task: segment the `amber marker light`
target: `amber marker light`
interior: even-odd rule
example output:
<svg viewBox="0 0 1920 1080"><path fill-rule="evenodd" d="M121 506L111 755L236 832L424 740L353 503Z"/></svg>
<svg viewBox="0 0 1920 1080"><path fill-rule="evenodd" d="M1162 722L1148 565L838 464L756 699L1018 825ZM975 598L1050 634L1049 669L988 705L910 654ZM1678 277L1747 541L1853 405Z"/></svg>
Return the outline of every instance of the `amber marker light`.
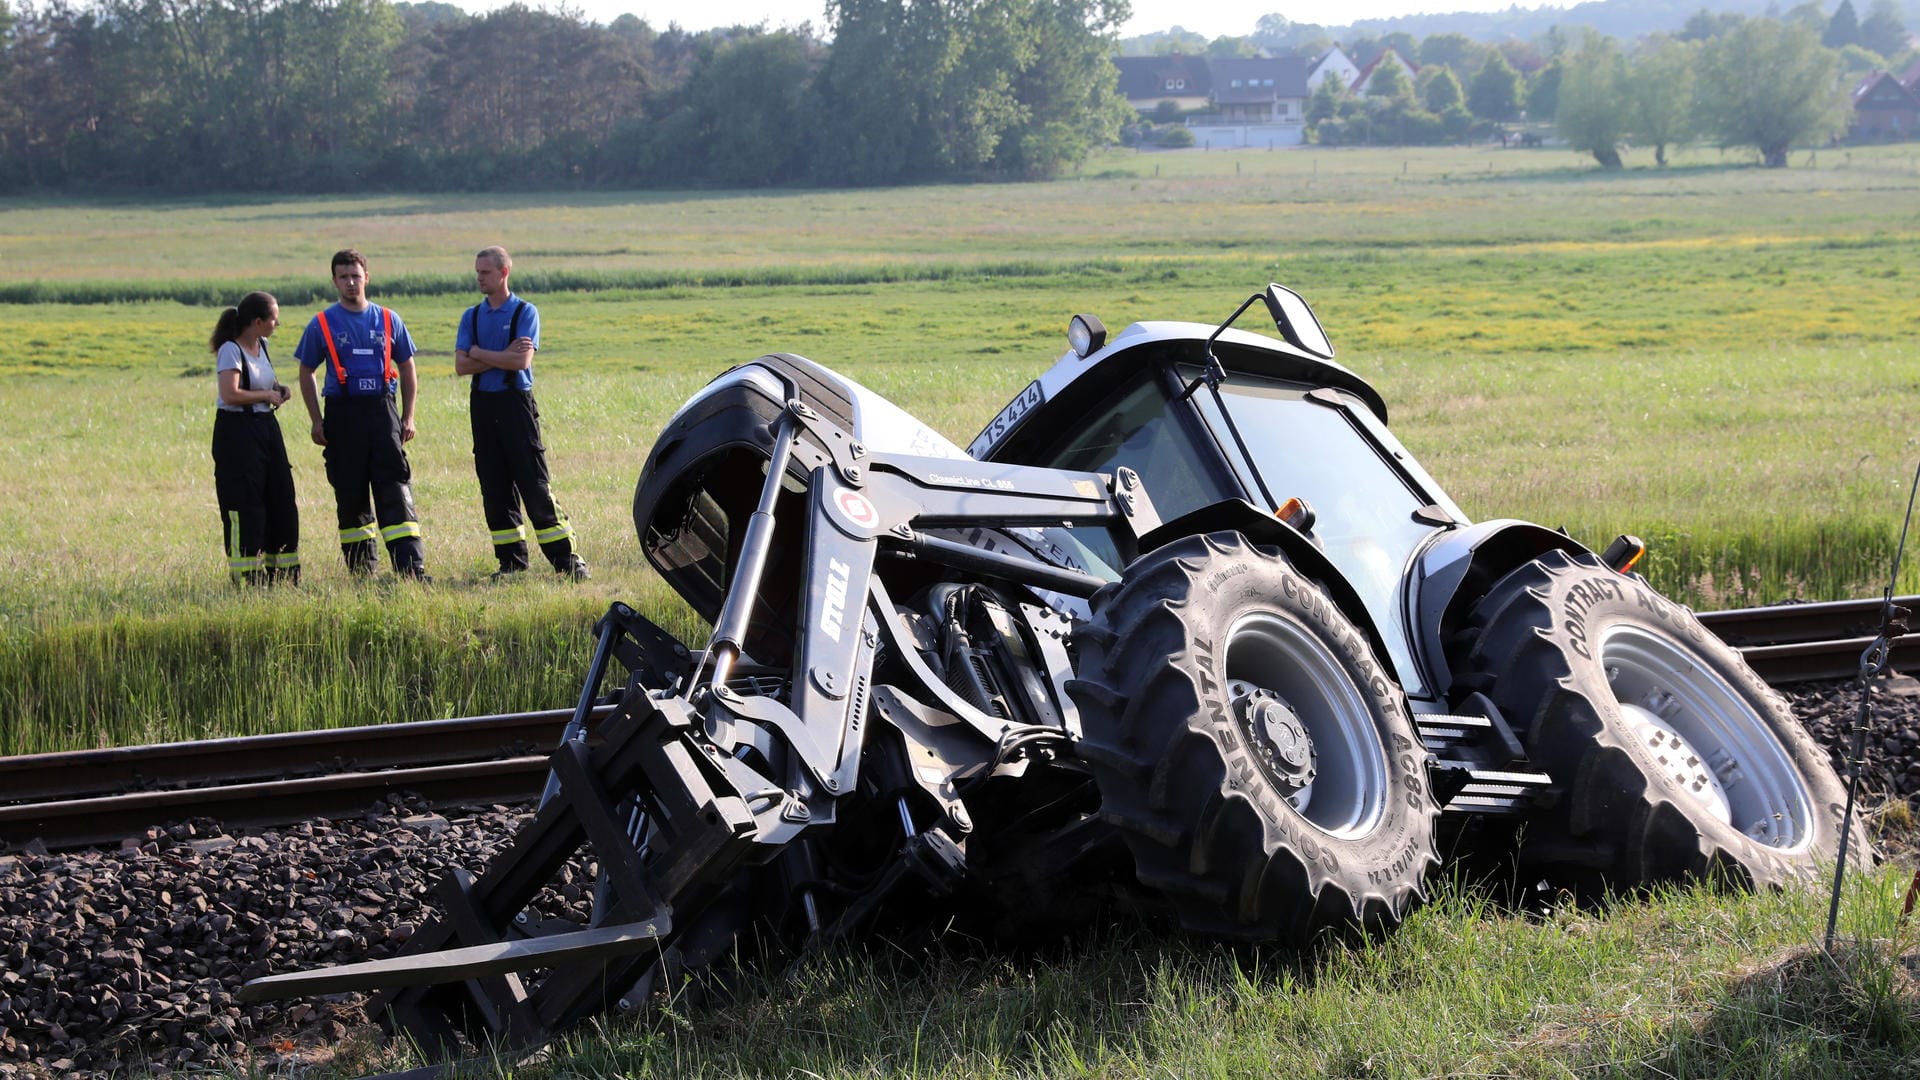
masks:
<svg viewBox="0 0 1920 1080"><path fill-rule="evenodd" d="M1638 537L1630 534L1620 534L1601 555L1602 560L1611 568L1623 575L1629 573L1645 554L1647 549L1646 543Z"/></svg>
<svg viewBox="0 0 1920 1080"><path fill-rule="evenodd" d="M1304 532L1310 529L1314 523L1315 515L1309 503L1299 497L1291 497L1274 511L1274 516L1281 521L1299 531Z"/></svg>

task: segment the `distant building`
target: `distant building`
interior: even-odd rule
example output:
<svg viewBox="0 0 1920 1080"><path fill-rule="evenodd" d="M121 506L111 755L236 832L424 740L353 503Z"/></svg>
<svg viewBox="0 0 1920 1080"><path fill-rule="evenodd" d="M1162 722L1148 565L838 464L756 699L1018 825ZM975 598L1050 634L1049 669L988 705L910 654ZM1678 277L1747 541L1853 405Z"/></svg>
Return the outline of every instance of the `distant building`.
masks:
<svg viewBox="0 0 1920 1080"><path fill-rule="evenodd" d="M1142 114L1151 115L1165 102L1171 102L1184 113L1209 107L1212 78L1207 58L1172 54L1161 56L1113 58L1119 73L1119 91L1133 108Z"/></svg>
<svg viewBox="0 0 1920 1080"><path fill-rule="evenodd" d="M1901 77L1885 71L1873 71L1854 89L1852 96L1853 116L1851 131L1854 138L1877 140L1901 140L1914 138L1920 130L1920 61L1908 68L1912 82L1903 82Z"/></svg>
<svg viewBox="0 0 1920 1080"><path fill-rule="evenodd" d="M1212 61L1213 82L1211 120L1234 124L1260 124L1297 122L1303 118L1305 100L1309 93L1307 60L1295 57L1280 58L1222 59Z"/></svg>
<svg viewBox="0 0 1920 1080"><path fill-rule="evenodd" d="M1341 87L1352 88L1360 75L1360 69L1337 42L1332 47L1309 63L1306 81L1309 94L1317 90L1328 77L1338 77Z"/></svg>
<svg viewBox="0 0 1920 1080"><path fill-rule="evenodd" d="M1373 78L1383 65L1391 65L1399 67L1411 85L1417 76L1418 67L1407 60L1395 48L1389 47L1383 51L1359 71L1354 81L1347 85L1356 94L1362 95L1366 94Z"/></svg>

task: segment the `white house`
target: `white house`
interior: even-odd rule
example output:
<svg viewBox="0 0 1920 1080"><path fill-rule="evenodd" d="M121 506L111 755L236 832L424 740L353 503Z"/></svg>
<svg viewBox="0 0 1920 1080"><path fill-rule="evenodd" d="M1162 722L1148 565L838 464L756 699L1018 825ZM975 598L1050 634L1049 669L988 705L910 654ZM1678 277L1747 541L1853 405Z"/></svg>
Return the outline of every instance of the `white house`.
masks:
<svg viewBox="0 0 1920 1080"><path fill-rule="evenodd" d="M1418 72L1418 67L1406 60L1395 48L1389 47L1360 70L1354 81L1347 85L1356 94L1362 95L1366 93L1374 75L1385 65L1391 65L1399 67L1411 86Z"/></svg>
<svg viewBox="0 0 1920 1080"><path fill-rule="evenodd" d="M1359 77L1359 68L1337 43L1309 64L1306 81L1309 94L1316 90L1330 76L1337 76L1342 87L1352 88Z"/></svg>

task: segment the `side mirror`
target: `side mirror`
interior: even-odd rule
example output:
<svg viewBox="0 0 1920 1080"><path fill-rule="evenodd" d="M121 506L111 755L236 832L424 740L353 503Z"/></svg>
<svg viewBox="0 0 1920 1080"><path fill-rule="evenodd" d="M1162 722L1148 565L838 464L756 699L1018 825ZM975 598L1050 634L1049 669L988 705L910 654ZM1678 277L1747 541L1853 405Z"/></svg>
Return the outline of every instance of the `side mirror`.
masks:
<svg viewBox="0 0 1920 1080"><path fill-rule="evenodd" d="M1261 296L1282 338L1295 347L1323 359L1332 360L1335 354L1334 349L1305 300L1292 291L1271 282Z"/></svg>

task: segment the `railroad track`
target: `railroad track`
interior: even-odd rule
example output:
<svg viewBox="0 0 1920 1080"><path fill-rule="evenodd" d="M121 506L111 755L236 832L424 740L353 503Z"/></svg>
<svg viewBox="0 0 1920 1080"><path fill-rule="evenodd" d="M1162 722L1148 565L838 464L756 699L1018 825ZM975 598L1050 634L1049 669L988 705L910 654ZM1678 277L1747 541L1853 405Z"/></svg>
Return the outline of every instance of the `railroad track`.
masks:
<svg viewBox="0 0 1920 1080"><path fill-rule="evenodd" d="M208 816L237 829L319 818L358 816L388 792L414 791L435 805L466 806L519 802L538 792L548 770L548 756L574 712L570 709L0 758L0 851L38 838L49 847L90 847L139 836L152 824ZM594 715L604 716L612 706L600 706Z"/></svg>
<svg viewBox="0 0 1920 1080"><path fill-rule="evenodd" d="M547 758L574 710L554 710L146 746L0 758L0 853L37 839L50 848L97 846L139 836L152 824L206 816L232 828L260 827L316 818L357 816L389 792L410 791L441 807L521 802L538 794L547 773ZM1716 611L1699 615L1706 627L1737 648L1762 677L1774 684L1852 677L1878 628L1880 599ZM1920 670L1920 634L1907 634L1893 642L1892 665L1897 669ZM1920 597L1902 597L1895 602L1920 612Z"/></svg>
<svg viewBox="0 0 1920 1080"><path fill-rule="evenodd" d="M1762 678L1772 684L1847 678L1857 675L1862 655L1878 633L1883 601L1875 599L1770 606L1701 613L1699 617L1707 628L1737 649ZM1897 636L1892 642L1891 665L1898 670L1920 669L1920 633ZM1920 596L1895 597L1895 604L1920 613Z"/></svg>

